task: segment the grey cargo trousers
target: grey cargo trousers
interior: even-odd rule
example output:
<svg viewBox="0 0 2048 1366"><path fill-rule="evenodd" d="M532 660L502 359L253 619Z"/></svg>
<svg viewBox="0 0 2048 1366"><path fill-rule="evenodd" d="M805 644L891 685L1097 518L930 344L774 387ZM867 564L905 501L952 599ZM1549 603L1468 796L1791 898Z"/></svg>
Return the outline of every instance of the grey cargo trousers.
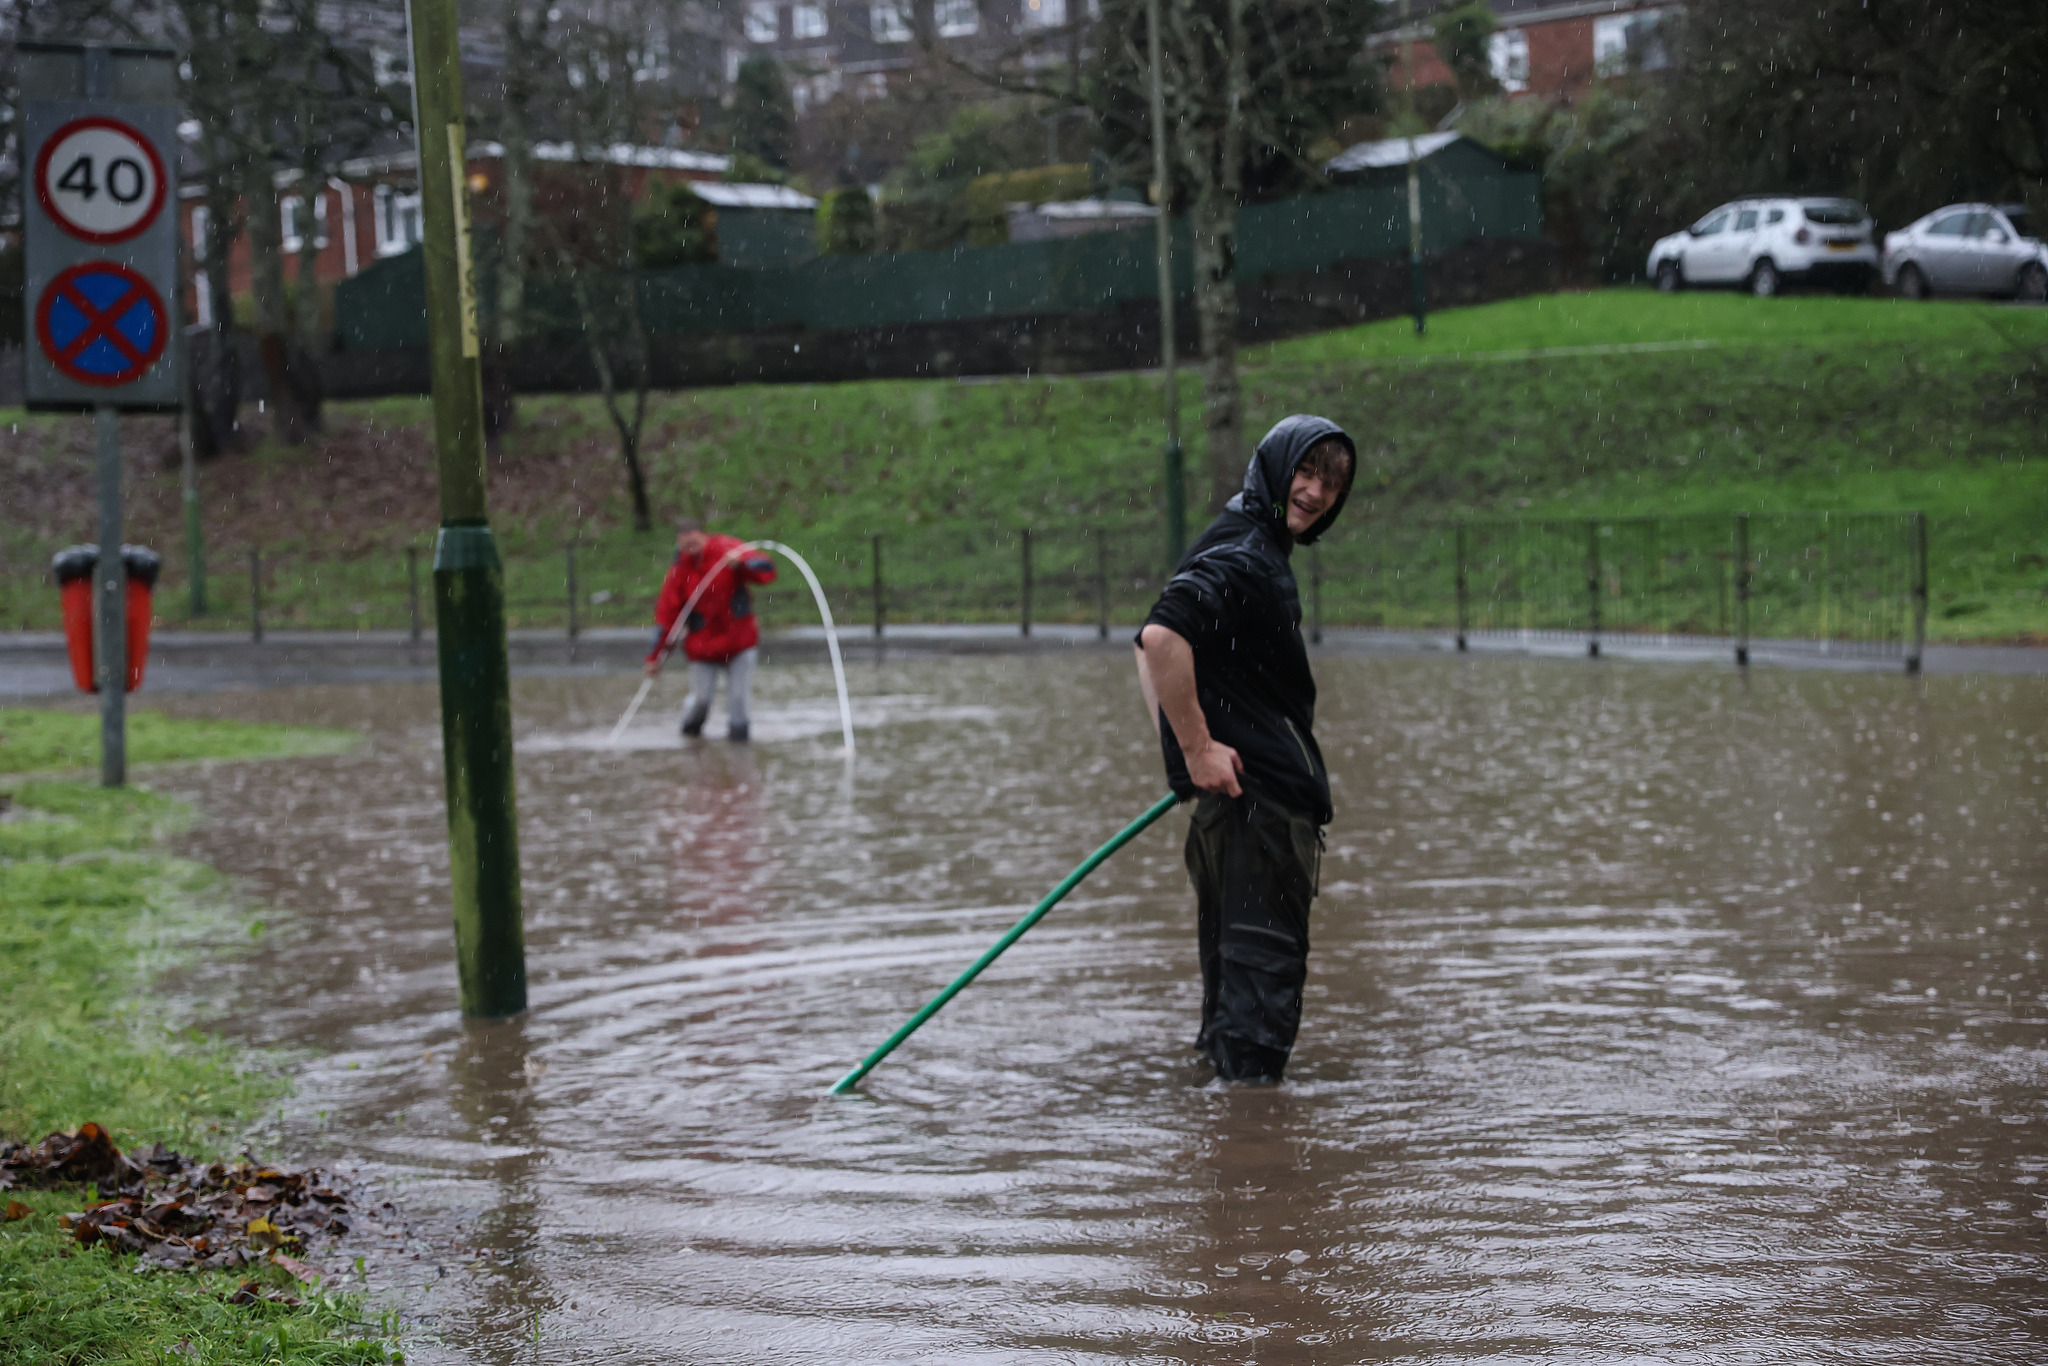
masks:
<svg viewBox="0 0 2048 1366"><path fill-rule="evenodd" d="M1205 792L1196 804L1185 848L1186 863L1197 894L1198 946L1204 985L1201 1029L1195 1044L1225 1080L1280 1080L1299 1029L1307 965L1309 908L1318 888L1322 835L1313 819L1248 795L1239 799Z"/></svg>

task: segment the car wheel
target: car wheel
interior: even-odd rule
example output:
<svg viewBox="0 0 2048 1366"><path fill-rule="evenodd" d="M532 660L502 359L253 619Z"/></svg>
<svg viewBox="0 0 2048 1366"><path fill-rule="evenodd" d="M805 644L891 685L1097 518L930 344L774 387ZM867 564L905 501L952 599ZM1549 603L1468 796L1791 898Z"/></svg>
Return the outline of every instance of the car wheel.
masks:
<svg viewBox="0 0 2048 1366"><path fill-rule="evenodd" d="M1675 293L1683 289L1684 281L1678 264L1672 260L1664 260L1658 264L1655 276L1656 289L1664 293Z"/></svg>
<svg viewBox="0 0 2048 1366"><path fill-rule="evenodd" d="M2016 296L2020 301L2032 303L2048 302L2048 269L2037 263L2024 266L2018 275Z"/></svg>
<svg viewBox="0 0 2048 1366"><path fill-rule="evenodd" d="M1911 300L1923 300L1929 297L1930 292L1926 278L1923 273L1915 264L1907 263L1900 268L1896 276L1896 290L1899 296Z"/></svg>
<svg viewBox="0 0 2048 1366"><path fill-rule="evenodd" d="M1775 297L1781 291L1782 277L1773 262L1767 258L1756 263L1749 277L1749 289L1752 294L1760 298Z"/></svg>

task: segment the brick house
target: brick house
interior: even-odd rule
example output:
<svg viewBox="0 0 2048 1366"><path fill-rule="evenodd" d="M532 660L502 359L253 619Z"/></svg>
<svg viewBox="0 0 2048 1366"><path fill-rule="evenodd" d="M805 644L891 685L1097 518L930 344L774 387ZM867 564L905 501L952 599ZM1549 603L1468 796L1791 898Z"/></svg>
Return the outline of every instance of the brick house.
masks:
<svg viewBox="0 0 2048 1366"><path fill-rule="evenodd" d="M296 281L305 232L313 233L315 282L324 287L354 276L378 260L408 251L421 240L421 221L416 152L406 149L350 162L308 198L293 175L279 176L287 283ZM730 160L724 156L664 147L620 145L605 149L601 159L625 169L627 194L637 202L652 182L721 182ZM200 324L212 323L210 297L200 248L208 216L203 187L190 181L180 189L179 226L190 268L186 284L187 317ZM491 189L501 183L503 148L494 142L473 143L465 159L477 226L492 226ZM252 286L247 235L239 235L229 251L230 295L245 296ZM539 143L534 151L542 176L548 164L565 164L575 159L567 143Z"/></svg>
<svg viewBox="0 0 2048 1366"><path fill-rule="evenodd" d="M1489 56L1493 76L1508 96L1571 100L1585 93L1595 80L1632 71L1656 71L1670 63L1661 25L1677 6L1646 0L1487 0L1498 26L1491 38ZM1433 46L1435 15L1450 5L1424 2L1411 9L1411 23L1375 34L1374 47L1400 49L1390 76L1397 89L1411 81L1415 87L1453 84L1452 74Z"/></svg>

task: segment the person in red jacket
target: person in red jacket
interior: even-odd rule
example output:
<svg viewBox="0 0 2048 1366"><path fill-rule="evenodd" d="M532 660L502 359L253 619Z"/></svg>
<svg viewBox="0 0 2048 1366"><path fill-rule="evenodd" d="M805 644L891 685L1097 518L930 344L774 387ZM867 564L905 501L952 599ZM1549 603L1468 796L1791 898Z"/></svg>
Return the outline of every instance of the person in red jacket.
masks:
<svg viewBox="0 0 2048 1366"><path fill-rule="evenodd" d="M685 737L699 737L710 710L721 672L726 678L729 740L743 742L749 739L749 691L757 655L758 629L747 586L775 582L777 572L769 555L729 536L708 534L695 518L677 521L677 555L665 578L656 605L657 633L644 667L650 677L660 671L677 616L708 575L710 581L692 607L681 641L689 664L690 688L680 728Z"/></svg>

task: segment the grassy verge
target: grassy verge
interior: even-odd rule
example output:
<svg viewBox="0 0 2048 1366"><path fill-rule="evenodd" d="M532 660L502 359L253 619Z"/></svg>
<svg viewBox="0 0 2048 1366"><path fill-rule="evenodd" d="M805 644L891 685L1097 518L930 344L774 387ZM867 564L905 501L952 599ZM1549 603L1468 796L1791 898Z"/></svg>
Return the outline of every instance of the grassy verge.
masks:
<svg viewBox="0 0 2048 1366"><path fill-rule="evenodd" d="M147 992L159 971L251 932L230 915L211 870L161 853L157 842L192 819L188 807L135 788L109 791L71 782L24 780L11 783L9 807L0 825L0 1135L27 1140L95 1118L125 1147L161 1140L192 1154L221 1155L253 1116L287 1088L274 1065L185 1027ZM91 1191L8 1192L15 1204L0 1227L0 1363L358 1361L385 1359L383 1340L360 1322L361 1303L347 1295L309 1295L303 1304L228 1302L245 1278L291 1291L291 1276L273 1265L239 1274L138 1273L134 1257L77 1247L56 1222ZM226 757L238 751L214 726L163 721L152 758ZM334 747L331 735L245 728L238 752L268 755Z"/></svg>
<svg viewBox="0 0 2048 1366"><path fill-rule="evenodd" d="M353 733L223 720L172 718L150 711L131 711L127 718L127 753L131 763L210 759L254 759L340 752L356 742ZM100 755L98 715L27 708L0 708L0 773L97 767Z"/></svg>
<svg viewBox="0 0 2048 1366"><path fill-rule="evenodd" d="M1345 530L1466 515L1603 516L1916 508L1932 517L1933 634L1951 639L2048 635L2048 500L2039 435L2048 412L2048 311L1997 304L1609 291L1545 296L1435 314L1424 339L1398 319L1247 350L1246 421L1253 432L1291 411L1323 411L1355 432L1365 455L1364 481ZM1020 527L1033 527L1043 618L1091 616L1096 528L1106 528L1113 595L1126 615L1146 595L1162 542L1157 379L1127 376L733 387L654 396L644 451L657 508L796 543L838 590L840 611L865 613L872 535L882 533L892 620L1004 615L1016 601ZM334 405L322 445L228 458L204 475L216 570L210 622L230 628L247 619L246 548L264 548L271 625L405 626L406 545L422 546L435 520L427 403L409 398ZM561 626L566 616L565 540L579 541L577 594L584 623L639 623L666 556L666 536L630 532L621 461L600 404L586 395L528 398L491 471L493 517L507 561L514 624ZM29 484L69 490L29 501L65 509L36 519L36 551L84 532L91 504L86 446L43 423L0 441ZM137 515L172 558L161 610L181 611L175 473L150 473ZM0 624L54 621L54 593L0 586ZM1181 406L1199 447L1199 380L1188 375ZM809 606L793 592L763 609L796 621ZM1205 471L1198 450L1189 462L1198 491Z"/></svg>

